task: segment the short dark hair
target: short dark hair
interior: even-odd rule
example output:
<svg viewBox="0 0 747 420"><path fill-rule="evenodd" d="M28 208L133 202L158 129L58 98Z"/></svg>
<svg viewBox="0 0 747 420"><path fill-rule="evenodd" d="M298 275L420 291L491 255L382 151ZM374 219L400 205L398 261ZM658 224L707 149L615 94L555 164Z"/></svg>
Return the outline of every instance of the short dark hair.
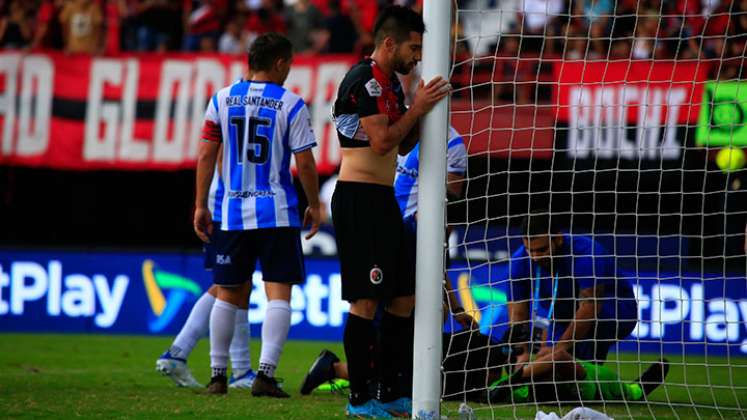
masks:
<svg viewBox="0 0 747 420"><path fill-rule="evenodd" d="M523 237L528 238L539 236L550 235L560 233L559 223L557 223L557 217L553 217L547 209L539 209L531 212L526 216L524 218L522 222L522 231Z"/></svg>
<svg viewBox="0 0 747 420"><path fill-rule="evenodd" d="M280 34L272 32L268 32L257 37L252 43L249 49L248 55L248 60L249 68L254 71L269 71L278 59L291 59L293 52L292 44L286 37Z"/></svg>
<svg viewBox="0 0 747 420"><path fill-rule="evenodd" d="M374 26L374 40L377 45L384 40L388 36L393 38L399 43L408 40L411 32L416 32L422 35L425 31L425 25L421 15L409 8L398 6L391 6L384 9L379 15Z"/></svg>

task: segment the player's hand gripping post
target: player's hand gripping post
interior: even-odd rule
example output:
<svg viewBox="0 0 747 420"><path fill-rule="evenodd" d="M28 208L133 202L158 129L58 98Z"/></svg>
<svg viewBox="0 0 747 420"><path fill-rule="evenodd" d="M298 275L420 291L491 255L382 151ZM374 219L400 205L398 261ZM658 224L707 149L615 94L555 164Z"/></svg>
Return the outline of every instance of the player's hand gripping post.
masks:
<svg viewBox="0 0 747 420"><path fill-rule="evenodd" d="M449 94L451 90L451 87L448 81L439 76L434 78L426 84L422 79L419 83L416 91L411 109L413 109L415 113L418 117L422 116L429 112L438 102Z"/></svg>

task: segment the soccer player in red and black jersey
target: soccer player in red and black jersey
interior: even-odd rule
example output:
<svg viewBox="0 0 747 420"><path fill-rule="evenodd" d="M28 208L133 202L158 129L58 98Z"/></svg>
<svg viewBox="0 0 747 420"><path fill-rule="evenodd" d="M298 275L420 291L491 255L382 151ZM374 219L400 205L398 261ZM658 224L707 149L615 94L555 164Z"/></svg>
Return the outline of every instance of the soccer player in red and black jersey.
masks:
<svg viewBox="0 0 747 420"><path fill-rule="evenodd" d="M422 37L425 27L421 16L408 8L390 7L381 12L374 27L375 49L372 55L354 66L340 84L333 112L342 154L341 169L331 205L341 266L343 298L352 303L344 334L344 347L349 366L351 393L347 411L349 415L364 417L387 417L390 413L407 416L411 411L410 384L401 385L401 379L411 367L413 332L411 316L414 305L414 279L399 274L408 266L402 259L403 225L400 210L394 195L393 184L398 153L405 154L411 150L418 138L417 125L420 118L449 93L449 83L440 77L419 85L410 109L404 107L404 93L395 73L408 74L421 59ZM384 363L373 363L376 334L373 320L379 303L385 305L379 327L379 356ZM380 367L380 387L378 400L369 395L368 383L376 378L373 365Z"/></svg>

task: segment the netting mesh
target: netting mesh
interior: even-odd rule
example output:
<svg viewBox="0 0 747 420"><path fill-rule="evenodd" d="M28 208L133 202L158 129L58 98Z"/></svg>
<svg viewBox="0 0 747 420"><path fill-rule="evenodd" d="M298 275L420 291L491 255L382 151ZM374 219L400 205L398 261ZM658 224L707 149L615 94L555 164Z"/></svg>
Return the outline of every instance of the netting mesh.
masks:
<svg viewBox="0 0 747 420"><path fill-rule="evenodd" d="M614 417L745 417L747 406L747 296L745 227L747 219L747 185L742 147L747 146L747 83L743 69L747 36L747 0L727 0L466 0L457 2L453 28L451 123L463 136L470 155L464 198L449 205L449 267L446 272L459 304L475 321L475 329L465 329L452 315L445 325L443 373L444 413L453 415L465 401L478 417L533 417L538 410L566 412L577 406L591 407ZM528 236L521 223L530 214ZM464 405L460 415L470 416Z"/></svg>

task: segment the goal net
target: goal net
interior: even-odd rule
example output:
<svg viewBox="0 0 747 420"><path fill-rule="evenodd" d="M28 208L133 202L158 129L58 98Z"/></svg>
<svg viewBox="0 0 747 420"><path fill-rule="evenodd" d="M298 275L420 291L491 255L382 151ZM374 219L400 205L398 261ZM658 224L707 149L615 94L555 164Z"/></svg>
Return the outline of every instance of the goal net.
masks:
<svg viewBox="0 0 747 420"><path fill-rule="evenodd" d="M742 148L747 146L747 83L743 69L747 36L747 0L459 0L453 16L451 123L464 138L470 158L463 197L449 204L448 278L457 296L456 302L475 320L477 333L464 328L453 315L445 322L445 357L442 367L442 413L467 418L533 417L539 411L565 413L576 407L589 407L613 417L745 417L747 406L747 280L745 276L745 226L747 210L747 184ZM526 233L521 222L532 214Z"/></svg>

